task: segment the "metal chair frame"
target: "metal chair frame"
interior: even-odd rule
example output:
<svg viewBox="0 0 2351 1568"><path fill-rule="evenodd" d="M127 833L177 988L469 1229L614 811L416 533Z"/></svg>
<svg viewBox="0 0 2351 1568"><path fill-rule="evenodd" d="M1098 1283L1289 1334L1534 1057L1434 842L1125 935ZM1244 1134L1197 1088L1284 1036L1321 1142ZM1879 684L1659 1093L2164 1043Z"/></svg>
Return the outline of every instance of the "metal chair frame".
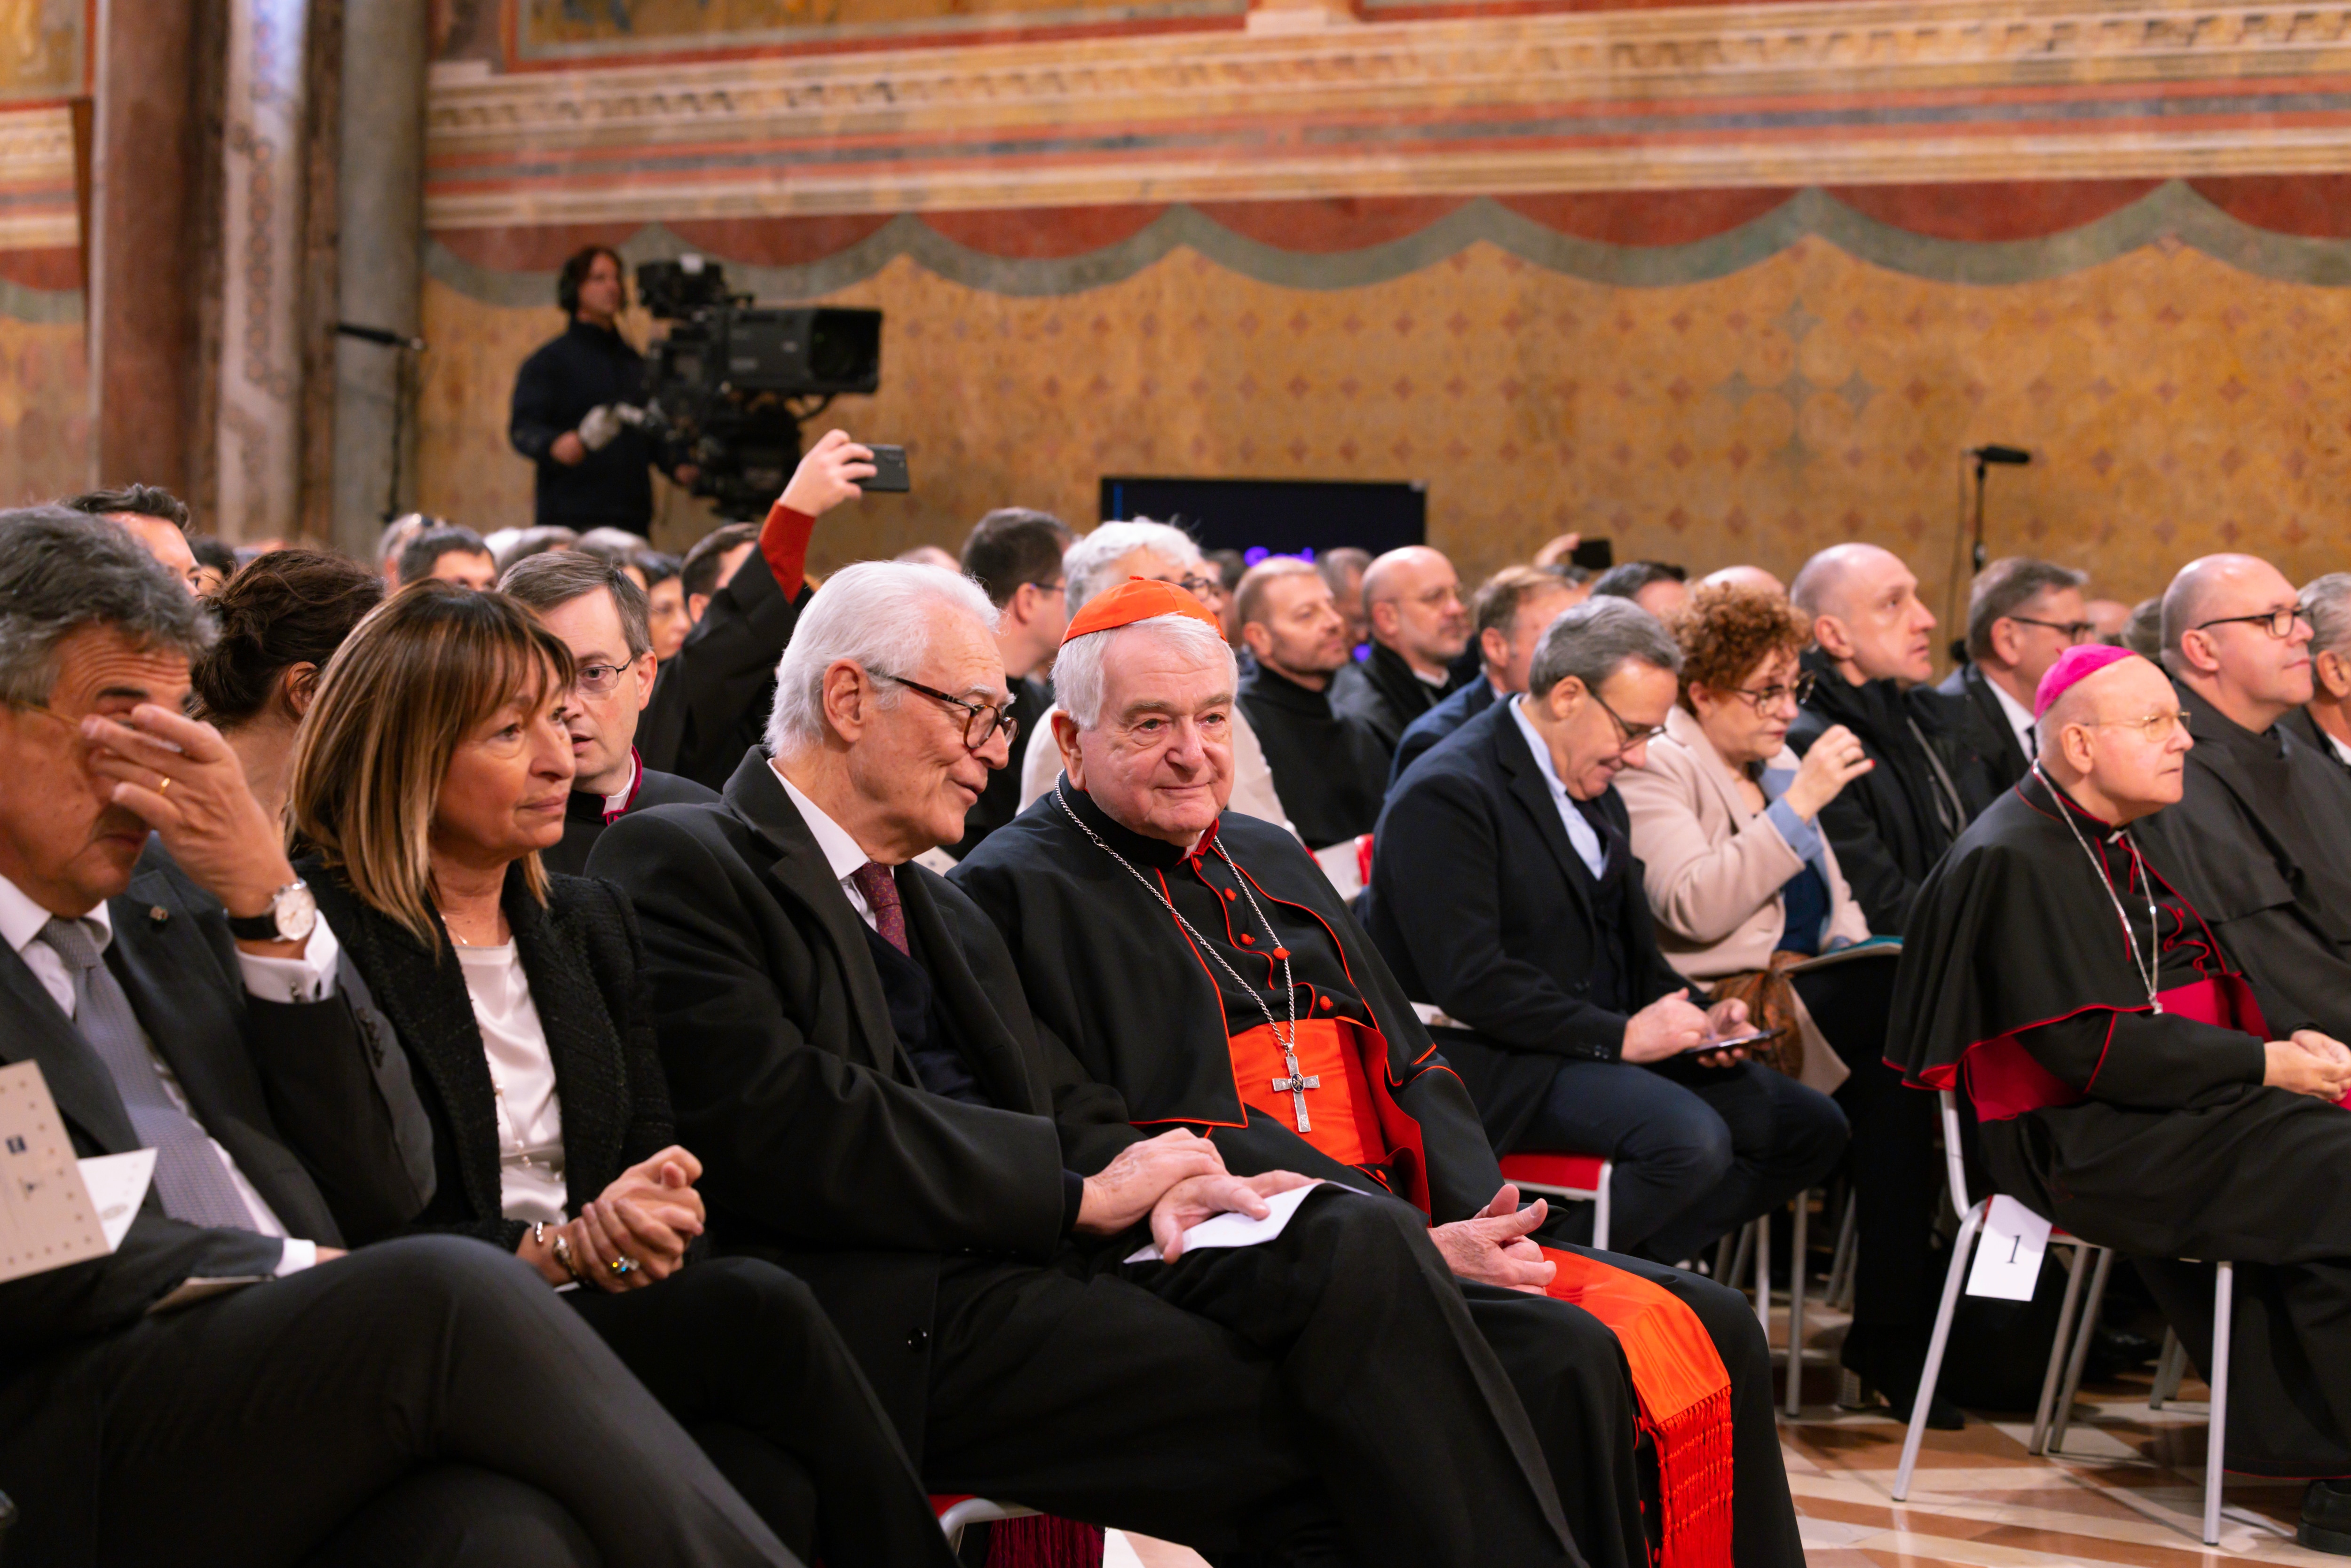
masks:
<svg viewBox="0 0 2351 1568"><path fill-rule="evenodd" d="M2096 1314L2114 1255L2110 1249L2061 1230L2053 1230L2050 1245L2073 1247L2074 1257L2028 1449L2045 1456L2058 1453L2096 1322ZM1892 1497L1896 1503L1907 1500L1957 1304L1991 1199L1969 1202L1955 1094L1948 1090L1937 1092L1944 1136L1949 1194L1960 1224L1906 1437ZM2206 1546L2219 1544L2233 1289L2233 1265L2224 1260L2217 1263L2211 1413L2205 1476L2202 1539ZM2062 1368L2064 1399L2058 1398Z"/></svg>
<svg viewBox="0 0 2351 1568"><path fill-rule="evenodd" d="M1506 1175L1522 1192L1553 1198L1593 1202L1595 1207L1593 1246L1595 1250L1607 1250L1611 1220L1611 1187L1613 1184L1614 1164L1612 1159L1601 1156L1595 1186L1588 1188L1531 1181ZM1543 1153L1564 1153L1561 1151L1540 1151Z"/></svg>
<svg viewBox="0 0 2351 1568"><path fill-rule="evenodd" d="M959 1550L966 1529L970 1525L1032 1516L1040 1511L1017 1504L1002 1503L982 1497L974 1496L962 1499L939 1514L938 1521L951 1551Z"/></svg>

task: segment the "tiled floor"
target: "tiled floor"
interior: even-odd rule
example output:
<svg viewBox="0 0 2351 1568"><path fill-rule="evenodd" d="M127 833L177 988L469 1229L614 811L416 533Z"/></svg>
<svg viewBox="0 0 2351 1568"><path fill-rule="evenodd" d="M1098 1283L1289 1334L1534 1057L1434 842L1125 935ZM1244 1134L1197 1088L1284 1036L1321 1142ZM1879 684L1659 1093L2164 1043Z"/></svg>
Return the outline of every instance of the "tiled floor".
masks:
<svg viewBox="0 0 2351 1568"><path fill-rule="evenodd" d="M2303 1484L2231 1477L2226 1489L2221 1544L2208 1550L2200 1542L2207 1390L2192 1380L2162 1412L2148 1410L2146 1375L2084 1392L2062 1457L2043 1460L2028 1455L2029 1421L1970 1417L1963 1432L1929 1432L1910 1499L1901 1505L1890 1500L1904 1430L1891 1419L1844 1413L1825 1403L1807 1404L1802 1417L1782 1423L1783 1449L1811 1568L2051 1568L2077 1563L2130 1564L2137 1568L2184 1568L2218 1559L2346 1568L2346 1560L2303 1550L2293 1540ZM1203 1568L1195 1553L1155 1542L1114 1538L1106 1568ZM1805 1337L1815 1346L1834 1341L1843 1320L1819 1313ZM1807 1378L1808 1393L1828 1397L1830 1373L1819 1367Z"/></svg>

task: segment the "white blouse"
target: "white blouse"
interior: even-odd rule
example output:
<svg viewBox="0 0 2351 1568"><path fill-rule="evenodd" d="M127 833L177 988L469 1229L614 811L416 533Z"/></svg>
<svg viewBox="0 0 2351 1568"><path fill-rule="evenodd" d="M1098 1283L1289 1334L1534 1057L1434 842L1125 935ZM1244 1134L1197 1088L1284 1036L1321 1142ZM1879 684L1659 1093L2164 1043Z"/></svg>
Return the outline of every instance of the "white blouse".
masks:
<svg viewBox="0 0 2351 1568"><path fill-rule="evenodd" d="M494 947L455 948L484 1045L496 1099L502 1208L506 1219L561 1224L568 1218L560 1105L551 1053L514 943Z"/></svg>

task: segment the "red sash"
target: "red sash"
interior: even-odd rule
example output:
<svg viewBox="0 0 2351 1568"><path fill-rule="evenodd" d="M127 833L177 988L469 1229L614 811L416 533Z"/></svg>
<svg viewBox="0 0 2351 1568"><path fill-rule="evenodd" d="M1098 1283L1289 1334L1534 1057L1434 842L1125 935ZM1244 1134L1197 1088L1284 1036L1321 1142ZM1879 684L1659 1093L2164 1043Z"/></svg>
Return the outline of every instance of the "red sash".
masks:
<svg viewBox="0 0 2351 1568"><path fill-rule="evenodd" d="M1973 1044L1961 1057L1966 1090L1981 1121L2007 1120L2034 1109L2065 1107L2084 1103L2089 1095L2074 1089L2033 1060L2014 1031ZM2158 993L2164 1012L2223 1028L2237 1030L2266 1041L2270 1030L2248 983L2240 976L2231 974L2208 977ZM1922 1075L1933 1088L1949 1088L1958 1075L1947 1069Z"/></svg>
<svg viewBox="0 0 2351 1568"><path fill-rule="evenodd" d="M1632 1371L1642 1430L1651 1435L1659 1458L1663 1522L1659 1568L1725 1568L1731 1561L1734 1464L1729 1378L1714 1344L1695 1313L1669 1291L1628 1271L1576 1254L1543 1248L1558 1270L1546 1293L1587 1310L1616 1333Z"/></svg>
<svg viewBox="0 0 2351 1568"><path fill-rule="evenodd" d="M1730 1563L1733 1457L1729 1379L1713 1343L1695 1313L1669 1291L1631 1273L1588 1258L1545 1248L1557 1270L1547 1292L1593 1313L1617 1336L1631 1370L1642 1431L1650 1435L1659 1458L1663 1543L1657 1568L1723 1568ZM1321 1082L1305 1092L1310 1129L1300 1135L1320 1152L1350 1167L1380 1166L1401 1148L1408 1157L1395 1163L1414 1190L1406 1194L1426 1211L1429 1198L1419 1175L1417 1128L1385 1092L1387 1045L1384 1035L1347 1020L1308 1019L1298 1021L1293 1046L1301 1072ZM1272 1081L1288 1075L1273 1029L1262 1024L1230 1039L1233 1070L1242 1102L1294 1129L1296 1106L1290 1093L1273 1091Z"/></svg>

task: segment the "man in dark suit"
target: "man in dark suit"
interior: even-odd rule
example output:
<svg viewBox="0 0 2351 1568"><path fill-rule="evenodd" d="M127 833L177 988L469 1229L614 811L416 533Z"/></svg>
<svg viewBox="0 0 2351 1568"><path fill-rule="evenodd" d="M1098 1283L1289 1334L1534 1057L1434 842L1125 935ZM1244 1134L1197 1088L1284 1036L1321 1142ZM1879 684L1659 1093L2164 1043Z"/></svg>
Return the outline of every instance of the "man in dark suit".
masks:
<svg viewBox="0 0 2351 1568"><path fill-rule="evenodd" d="M350 1010L333 991L335 948L225 741L182 714L191 658L210 633L193 601L117 527L50 508L0 515L0 1061L37 1063L80 1157L154 1148L152 1189L113 1253L0 1285L0 1469L24 1514L11 1546L28 1562L379 1563L791 1562L651 1399L524 1265L472 1246L417 1239L345 1257L321 1185L374 1185L357 1166L311 1177L278 1134L254 1058L360 1051ZM151 831L215 909L186 898L161 871L133 876Z"/></svg>
<svg viewBox="0 0 2351 1568"><path fill-rule="evenodd" d="M1786 738L1800 755L1827 731L1842 726L1857 737L1875 766L1823 809L1818 819L1873 932L1899 933L1926 873L1992 796L1990 782L1958 734L1960 705L1931 688L1933 614L1918 597L1917 578L1898 557L1877 546L1855 541L1817 551L1791 584L1790 601L1812 626L1815 644L1801 661L1816 680Z"/></svg>
<svg viewBox="0 0 2351 1568"><path fill-rule="evenodd" d="M1980 766L1991 794L2005 791L2022 778L2039 746L2032 715L2039 681L2066 650L2095 634L2084 603L2085 573L2048 562L2024 558L2003 558L1988 565L1971 585L1966 645L1969 659L1936 689L1959 703L1958 734Z"/></svg>
<svg viewBox="0 0 2351 1568"><path fill-rule="evenodd" d="M2314 632L2310 647L2313 690L2312 700L2281 718L2280 725L2293 737L2351 775L2351 573L2329 573L2304 586L2299 594L2300 608Z"/></svg>
<svg viewBox="0 0 2351 1568"><path fill-rule="evenodd" d="M1659 951L1614 773L1640 763L1676 695L1680 651L1660 623L1628 600L1594 598L1558 617L1538 643L1525 695L1496 704L1424 757L1391 797L1376 831L1369 929L1406 994L1426 1008L1438 1047L1468 1085L1496 1151L1561 1150L1614 1157L1611 1246L1665 1262L1678 1260L1821 1179L1842 1154L1847 1129L1834 1103L1784 1076L1705 1043L1744 1029L1744 1006L1732 1000L1705 1009Z"/></svg>
<svg viewBox="0 0 2351 1568"><path fill-rule="evenodd" d="M500 578L497 588L529 607L569 648L575 661L575 682L563 716L572 741L575 768L561 841L540 857L549 870L580 875L596 840L609 824L630 811L664 804L713 802L716 793L694 781L645 767L634 743L640 715L654 687L656 668L644 592L622 568L601 556L581 551L549 551L519 560Z"/></svg>
<svg viewBox="0 0 2351 1568"><path fill-rule="evenodd" d="M1391 759L1405 727L1462 684L1451 668L1469 640L1469 620L1455 568L1442 553L1426 546L1409 546L1387 552L1371 562L1362 579L1362 601L1370 629L1371 653L1364 662L1343 664L1331 682L1330 697L1333 711L1368 725Z"/></svg>
<svg viewBox="0 0 2351 1568"><path fill-rule="evenodd" d="M913 857L956 838L989 768L1006 765L1006 685L987 597L967 580L930 568L877 561L845 570L811 605L780 665L768 754L747 755L718 806L665 808L623 819L600 841L589 869L627 891L641 918L678 1135L699 1153L716 1244L776 1258L810 1284L850 1341L932 1490L981 1493L1226 1552L1390 1563L1577 1563L1535 1433L1413 1214L1319 1187L1301 1201L1277 1239L1163 1265L1126 1260L1220 1210L1255 1214L1301 1180L1288 1171L1229 1176L1214 1144L1182 1128L1153 1138L1029 1012L1011 956L986 914Z"/></svg>
<svg viewBox="0 0 2351 1568"><path fill-rule="evenodd" d="M1419 757L1501 697L1524 692L1534 651L1545 628L1556 616L1588 596L1580 587L1543 569L1519 565L1505 568L1481 584L1472 598L1473 645L1479 656L1480 673L1405 728L1390 769L1389 789Z"/></svg>
<svg viewBox="0 0 2351 1568"><path fill-rule="evenodd" d="M770 700L775 665L811 594L804 565L816 518L837 505L862 494L858 482L874 476L871 450L833 429L812 445L759 528L756 548L708 601L677 654L662 665L636 739L645 767L687 779L715 791L724 785L747 748L758 745Z"/></svg>

